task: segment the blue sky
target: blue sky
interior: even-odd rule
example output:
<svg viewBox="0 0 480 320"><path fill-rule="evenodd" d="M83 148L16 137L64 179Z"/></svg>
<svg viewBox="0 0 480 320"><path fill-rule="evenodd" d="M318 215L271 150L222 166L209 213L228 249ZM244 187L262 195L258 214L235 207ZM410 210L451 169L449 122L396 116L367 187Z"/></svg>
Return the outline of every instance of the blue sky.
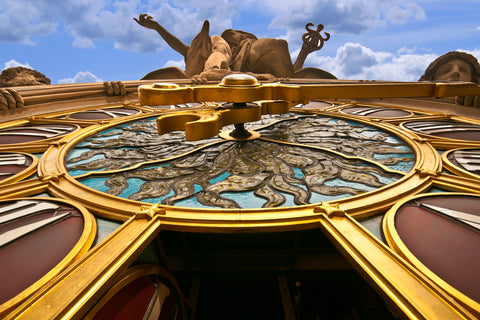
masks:
<svg viewBox="0 0 480 320"><path fill-rule="evenodd" d="M0 0L0 69L21 65L38 70L51 79L53 84L61 83L124 80L137 80L152 70L173 65L183 68L183 57L168 46L155 31L141 27L132 19L142 13L147 13L186 44L198 33L204 19L210 20L210 35L219 34L226 28L238 29L250 32L260 37L282 38L288 40L292 61L297 58L305 23L323 24L332 37L322 49L310 55L305 65L326 70L343 79L355 79L417 81L430 62L446 52L457 50L468 52L480 59L480 0L474 0L300 0L252 0L224 1L112 0L107 1L87 0Z"/></svg>

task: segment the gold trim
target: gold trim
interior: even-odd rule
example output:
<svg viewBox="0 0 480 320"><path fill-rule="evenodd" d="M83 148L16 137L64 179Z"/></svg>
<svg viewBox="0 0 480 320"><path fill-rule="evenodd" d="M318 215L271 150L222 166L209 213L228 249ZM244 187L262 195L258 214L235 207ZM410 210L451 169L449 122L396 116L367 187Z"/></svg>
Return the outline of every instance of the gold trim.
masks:
<svg viewBox="0 0 480 320"><path fill-rule="evenodd" d="M83 231L79 239L75 245L63 259L48 272L37 281L9 300L0 306L0 317L4 316L24 301L36 295L42 288L74 262L84 255L90 248L96 236L96 219L82 206L80 204L67 199L37 197L33 199L64 203L69 205L79 210L82 215L84 222L84 226ZM31 200L33 198L9 198L7 199L2 199L1 201Z"/></svg>
<svg viewBox="0 0 480 320"><path fill-rule="evenodd" d="M423 264L408 248L401 239L395 228L395 217L401 206L410 201L420 198L442 196L471 196L480 198L480 194L460 193L432 193L428 194L419 194L406 198L402 199L390 209L386 212L383 222L383 231L388 245L410 263L423 274L448 293L449 295L460 303L477 317L480 317L480 304L459 291L434 273Z"/></svg>
<svg viewBox="0 0 480 320"><path fill-rule="evenodd" d="M44 181L39 178L32 179L21 181L4 185L1 186L0 191L0 200L12 198L23 197L31 196L37 194L47 191L48 185L48 181Z"/></svg>
<svg viewBox="0 0 480 320"><path fill-rule="evenodd" d="M314 208L317 204L290 207L249 209L201 209L181 207L163 206L165 213L161 218L165 229L186 231L233 232L247 228L261 228L267 230L292 230L312 227L312 221L315 217ZM350 215L360 218L368 217L388 208L396 202L398 198L420 192L432 184L432 175L422 175L418 172L427 171L438 172L441 167L440 158L436 150L427 143L418 143L413 140L416 136L408 132L403 132L398 128L388 124L374 122L367 119L358 119L356 121L388 131L409 145L415 155L415 163L412 170L402 178L386 186L367 193L329 202L333 204L340 204ZM78 142L92 134L110 127L115 124L127 122L133 119L129 119L124 121L89 127L74 136L62 139L68 143L62 146L52 146L43 156L39 165L39 174L47 176L51 175L66 174L57 181L52 181L49 185L49 189L55 196L72 198L82 203L88 208L102 216L112 219L125 220L129 218L133 212L137 212L145 203L112 196L90 188L84 185L68 174L65 164L65 160L68 153ZM351 117L346 116L329 114L316 111L315 114L346 119ZM152 115L142 115L135 119L148 118ZM309 110L307 114L313 111Z"/></svg>
<svg viewBox="0 0 480 320"><path fill-rule="evenodd" d="M433 178L434 185L442 189L449 190L455 192L457 192L480 193L480 185L478 180L460 176L456 176L448 174L443 173L438 176Z"/></svg>
<svg viewBox="0 0 480 320"><path fill-rule="evenodd" d="M88 252L65 271L44 285L38 292L27 299L18 307L5 317L5 319L81 319L94 306L97 301L109 288L115 284L128 267L135 259L157 235L160 230L160 221L157 214L149 220L133 216L105 239Z"/></svg>
<svg viewBox="0 0 480 320"><path fill-rule="evenodd" d="M321 228L335 245L357 270L383 297L391 308L396 311L398 317L409 319L476 319L476 317L447 295L441 288L431 281L399 256L348 215L342 215L322 213L318 216Z"/></svg>
<svg viewBox="0 0 480 320"><path fill-rule="evenodd" d="M173 275L161 266L147 264L149 265L140 265L129 268L118 282L113 285L108 291L85 316L84 319L93 319L98 312L121 290L136 279L148 275L158 275L167 280L173 287L178 297L182 311L183 319L186 319L186 308L185 304L188 303Z"/></svg>

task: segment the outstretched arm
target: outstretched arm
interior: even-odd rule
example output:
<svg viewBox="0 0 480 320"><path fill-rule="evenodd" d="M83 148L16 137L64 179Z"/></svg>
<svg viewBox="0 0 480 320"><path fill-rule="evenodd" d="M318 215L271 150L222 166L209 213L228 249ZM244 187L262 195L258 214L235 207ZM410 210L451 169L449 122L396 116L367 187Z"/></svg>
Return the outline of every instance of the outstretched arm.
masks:
<svg viewBox="0 0 480 320"><path fill-rule="evenodd" d="M325 31L325 37L322 36L320 32L322 31L324 27L322 23L317 26L317 30L310 29L309 27L313 26L313 23L307 23L305 27L307 31L302 37L303 43L302 47L295 62L293 66L295 71L298 71L303 68L303 65L308 55L313 52L319 50L323 47L325 41L328 41L330 38L330 34Z"/></svg>
<svg viewBox="0 0 480 320"><path fill-rule="evenodd" d="M138 19L133 18L137 23L144 27L157 31L160 35L170 47L181 54L186 57L188 52L189 46L185 45L182 41L170 33L157 22L150 16L146 14L140 14Z"/></svg>

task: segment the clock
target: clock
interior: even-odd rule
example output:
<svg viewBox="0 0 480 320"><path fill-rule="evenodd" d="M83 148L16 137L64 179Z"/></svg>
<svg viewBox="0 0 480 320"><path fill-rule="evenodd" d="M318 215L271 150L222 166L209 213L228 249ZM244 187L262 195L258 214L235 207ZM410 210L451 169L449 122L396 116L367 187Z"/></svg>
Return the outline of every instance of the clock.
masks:
<svg viewBox="0 0 480 320"><path fill-rule="evenodd" d="M124 316L137 311L142 314L184 317L195 312L184 291L198 292L196 270L205 273L216 271L230 282L233 269L257 276L266 270L276 275L283 303L278 308L285 315L295 309L293 295L303 293L306 300L319 294L308 291L312 278L292 281L309 267L316 272L329 262L334 270L357 270L355 283L368 283L368 295L385 302L399 315L422 312L465 317L480 315L473 270L478 268L478 260L467 258L478 238L475 205L479 195L480 117L471 116L470 108L447 114L441 111L449 103L424 97L449 95L450 86L443 84L355 83L330 82L261 84L247 77L239 82L233 76L216 85L198 86L126 82L127 95L114 97L87 90L88 86L57 86L66 93L62 100L44 88L40 98L32 99L28 88L21 88L27 107L6 112L0 125L0 227L6 229L0 239L1 274L10 280L0 308L2 317L88 316L102 319L120 305L142 305L142 308L126 308ZM22 252L34 260L50 259L43 250L54 256L41 270L17 272L21 264L37 265L16 252ZM460 271L448 256L467 259L470 281L458 281ZM202 302L196 314L206 316L209 299L193 294L193 300ZM319 314L318 307L305 304L296 308L305 315ZM44 309L51 299L62 296L74 304L63 303ZM410 304L411 298L433 302L436 310L429 310L428 303ZM231 267L244 258L252 266ZM467 84L453 92L479 89ZM206 254L193 262L189 257L198 252ZM212 288L220 284L209 278L205 283ZM441 259L434 255L436 246L442 247ZM305 263L312 247L312 264ZM391 316L381 302L379 309ZM468 240L454 243L455 236ZM52 240L62 248L51 248ZM218 267L208 259L219 259ZM288 257L299 259L296 265ZM280 255L282 248L292 248ZM434 228L441 221L442 229Z"/></svg>

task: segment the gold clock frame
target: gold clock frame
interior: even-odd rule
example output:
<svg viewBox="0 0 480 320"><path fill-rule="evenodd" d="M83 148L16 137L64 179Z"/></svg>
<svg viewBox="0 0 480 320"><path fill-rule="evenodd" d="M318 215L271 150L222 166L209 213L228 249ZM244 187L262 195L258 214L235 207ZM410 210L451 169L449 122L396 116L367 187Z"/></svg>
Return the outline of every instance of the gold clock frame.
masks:
<svg viewBox="0 0 480 320"><path fill-rule="evenodd" d="M309 228L316 223L318 213L324 211L322 204L313 204L292 207L249 209L202 209L168 206L159 206L162 210L162 222L167 229L200 232L234 232L243 228L258 228L268 230L285 230L293 228ZM94 212L107 218L119 220L126 220L134 213L149 205L141 202L115 197L87 187L69 175L64 162L69 151L78 143L92 134L103 130L109 127L124 122L116 121L112 124L92 126L83 130L80 134L66 137L59 141L59 146L53 146L46 152L39 165L39 174L43 176L59 176L63 178L52 182L49 187L51 192L58 197L67 197L83 203L88 208ZM405 196L416 193L430 186L431 182L430 175L439 173L440 167L440 159L437 152L427 144L415 142L415 136L401 131L394 127L386 124L370 122L364 119L355 119L362 123L375 126L383 130L393 133L408 144L415 154L415 161L414 168L402 178L386 186L367 193L330 202L330 205L339 206L352 216L362 218L372 215L391 206L399 196ZM128 119L128 121L148 118L152 115L142 115L137 117ZM336 117L346 119L346 116L336 115ZM308 113L314 112L310 109ZM318 114L328 115L320 112Z"/></svg>

